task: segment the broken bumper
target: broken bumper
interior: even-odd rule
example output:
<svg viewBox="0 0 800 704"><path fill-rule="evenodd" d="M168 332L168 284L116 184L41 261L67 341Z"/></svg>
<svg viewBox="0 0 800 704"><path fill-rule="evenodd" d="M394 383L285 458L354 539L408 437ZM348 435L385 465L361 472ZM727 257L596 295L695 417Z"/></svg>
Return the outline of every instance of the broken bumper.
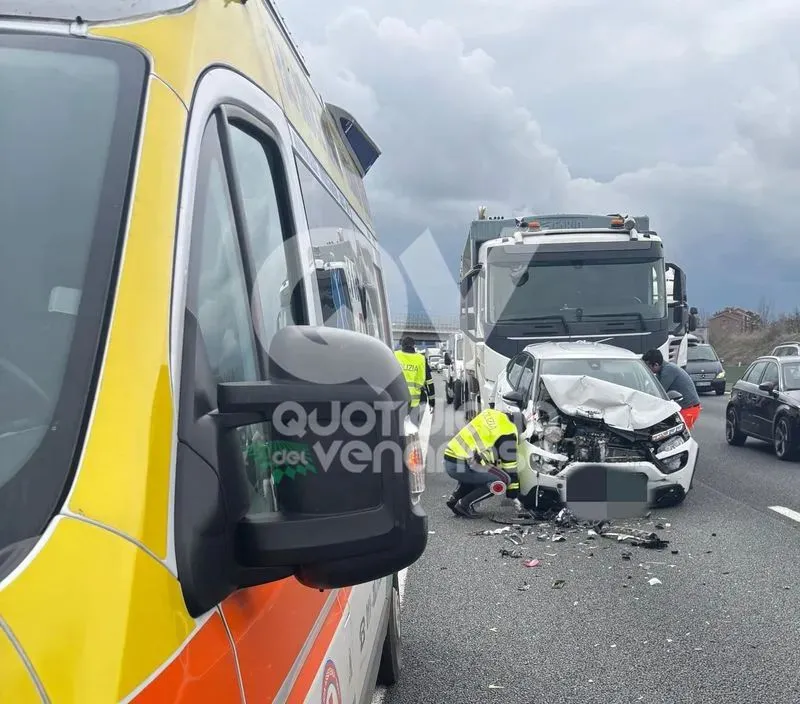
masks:
<svg viewBox="0 0 800 704"><path fill-rule="evenodd" d="M681 469L669 473L650 461L614 462L571 462L565 466L555 475L536 470L536 466L520 470L521 495L526 496L532 491L540 488L565 505L567 501L567 485L570 475L582 469L599 466L611 470L643 473L647 478L648 503L653 506L682 499L690 490L696 466L699 448L694 438L689 440L673 450L658 456L659 460L667 459L686 453L686 460Z"/></svg>

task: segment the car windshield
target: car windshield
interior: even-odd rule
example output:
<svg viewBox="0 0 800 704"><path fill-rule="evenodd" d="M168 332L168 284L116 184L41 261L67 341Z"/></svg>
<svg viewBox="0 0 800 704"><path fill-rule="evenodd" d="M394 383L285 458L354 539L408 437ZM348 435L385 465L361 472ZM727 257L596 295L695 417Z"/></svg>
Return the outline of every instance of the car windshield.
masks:
<svg viewBox="0 0 800 704"><path fill-rule="evenodd" d="M147 67L144 56L131 47L109 42L66 37L0 34L0 257L0 327L5 331L0 344L0 551L41 534L63 500L79 453L82 429L89 412L95 371L99 362L103 326L126 213L126 200Z"/></svg>
<svg viewBox="0 0 800 704"><path fill-rule="evenodd" d="M717 361L718 358L713 348L709 345L690 345L687 350L687 361Z"/></svg>
<svg viewBox="0 0 800 704"><path fill-rule="evenodd" d="M616 384L661 398L666 398L665 393L656 379L641 359L608 359L587 358L583 359L549 359L541 361L540 374L580 376L588 376L601 380Z"/></svg>
<svg viewBox="0 0 800 704"><path fill-rule="evenodd" d="M489 314L490 322L522 322L544 316L560 315L567 322L579 321L592 316L632 315L647 320L660 319L666 315L666 291L663 265L660 260L646 261L561 261L537 263L535 259L531 261L512 262L499 260L489 264L488 273Z"/></svg>
<svg viewBox="0 0 800 704"><path fill-rule="evenodd" d="M800 390L800 362L791 362L783 364L783 377L785 390L790 391L796 391Z"/></svg>

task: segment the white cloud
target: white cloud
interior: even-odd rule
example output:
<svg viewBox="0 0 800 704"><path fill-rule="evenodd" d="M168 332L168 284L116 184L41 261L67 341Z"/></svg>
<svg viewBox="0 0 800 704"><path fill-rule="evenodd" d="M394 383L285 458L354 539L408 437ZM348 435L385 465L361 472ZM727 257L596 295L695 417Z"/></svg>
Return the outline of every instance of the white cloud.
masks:
<svg viewBox="0 0 800 704"><path fill-rule="evenodd" d="M517 3L506 0L434 0L406 3L401 11L384 0L362 0L362 9L329 3L285 0L280 4L296 36L310 38L302 44L319 90L354 113L381 146L383 155L366 181L385 248L397 255L428 227L455 269L469 222L481 203L498 215L530 211L646 212L667 243L669 255L688 270L691 300L703 308L727 304L755 305L762 294L774 297L777 305L795 306L778 299L798 286L800 199L800 83L794 37L800 25L800 3L778 0L635 1L579 0ZM441 302L443 313L453 313L456 300Z"/></svg>

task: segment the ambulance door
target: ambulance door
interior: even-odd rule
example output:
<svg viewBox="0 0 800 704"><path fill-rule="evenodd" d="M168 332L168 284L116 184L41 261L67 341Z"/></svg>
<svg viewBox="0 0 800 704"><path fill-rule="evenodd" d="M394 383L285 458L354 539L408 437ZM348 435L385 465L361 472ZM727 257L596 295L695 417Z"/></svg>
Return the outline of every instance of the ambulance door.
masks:
<svg viewBox="0 0 800 704"><path fill-rule="evenodd" d="M198 228L208 235L193 241L189 257L189 294L207 357L217 382L265 379L265 351L280 324L302 324L309 321L307 291L312 290L313 262L308 241L294 241L294 212L300 200L296 180L290 180L286 166L292 160L291 137L281 108L249 80L222 67L208 71L198 84L190 115L189 140L202 136L197 181L208 184L204 217L213 219L214 227ZM244 698L248 702L304 701L335 642L346 642L338 590L320 591L304 587L292 576L282 580L240 590L227 597L220 606L225 628L236 655ZM239 437L242 461L249 481L251 511L262 514L276 509L273 477L266 460L271 432L269 422L242 427ZM289 282L291 303L285 316L277 316L286 300L285 280ZM344 679L338 684L343 697L352 701L350 683ZM334 662L331 669L341 673L346 663ZM175 517L178 524L187 519Z"/></svg>

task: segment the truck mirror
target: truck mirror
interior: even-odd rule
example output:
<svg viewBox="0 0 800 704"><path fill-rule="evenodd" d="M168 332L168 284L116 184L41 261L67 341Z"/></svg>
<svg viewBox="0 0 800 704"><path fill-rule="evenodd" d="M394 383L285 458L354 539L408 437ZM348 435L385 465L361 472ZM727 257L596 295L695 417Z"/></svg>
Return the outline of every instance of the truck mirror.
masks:
<svg viewBox="0 0 800 704"><path fill-rule="evenodd" d="M266 422L271 431L257 454L274 487L277 512L246 514L235 527L235 561L250 585L265 582L258 575L286 571L308 587L324 589L352 586L393 574L419 559L427 543L427 516L411 495L421 470L416 436L408 437L407 421L410 396L399 365L392 351L379 340L361 333L327 327L290 326L276 332L269 349L270 381L219 383L217 422L220 433L238 433L238 428ZM319 383L318 369L325 369L329 382ZM282 368L275 360L290 360L291 372Z"/></svg>
<svg viewBox="0 0 800 704"><path fill-rule="evenodd" d="M688 332L694 332L698 327L696 314L690 312L688 319ZM696 310L695 308L691 310Z"/></svg>

